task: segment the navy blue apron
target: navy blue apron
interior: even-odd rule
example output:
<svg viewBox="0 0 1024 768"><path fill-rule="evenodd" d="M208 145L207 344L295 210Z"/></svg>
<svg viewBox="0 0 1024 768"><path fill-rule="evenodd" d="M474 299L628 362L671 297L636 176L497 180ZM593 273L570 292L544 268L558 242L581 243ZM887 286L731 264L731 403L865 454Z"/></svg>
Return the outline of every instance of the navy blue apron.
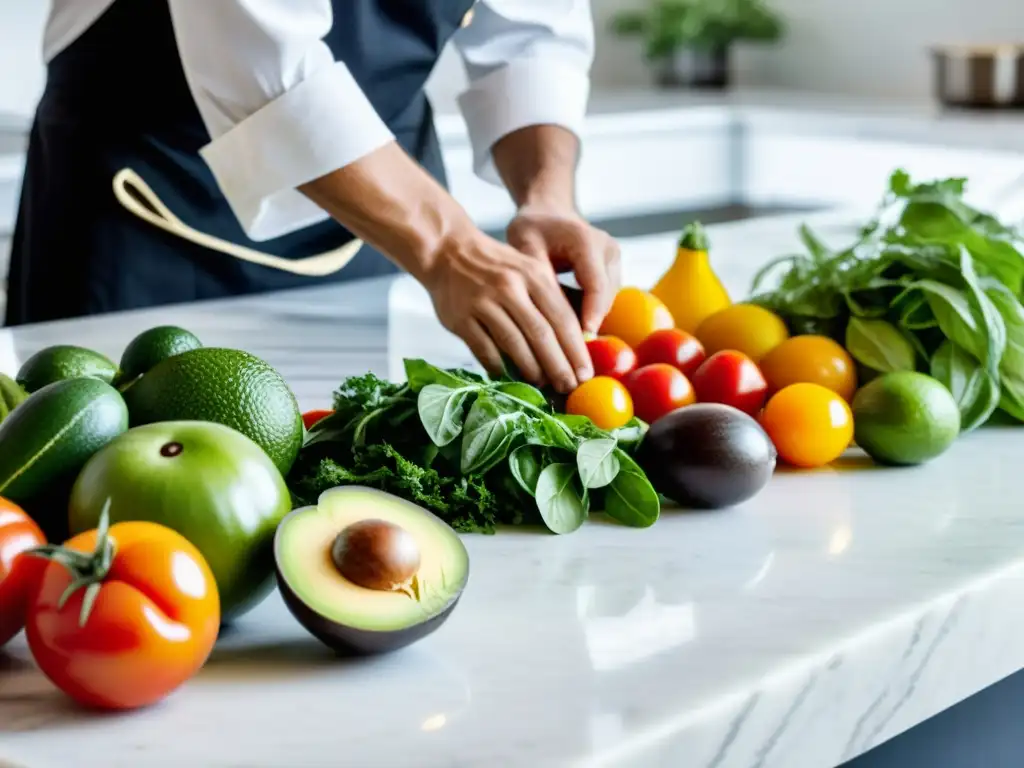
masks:
<svg viewBox="0 0 1024 768"><path fill-rule="evenodd" d="M210 140L188 87L180 63L168 8L164 2L119 0L83 35L53 59L32 129L8 276L7 326L173 303L242 295L394 273L397 268L368 245L342 270L322 277L302 276L238 259L173 235L127 211L114 197L111 181L121 168L132 168L174 214L191 228L219 239L292 260L336 249L355 238L333 219L269 241L255 243L245 235L198 151ZM446 181L432 113L423 87L444 45L457 29L474 0L334 0L334 27L325 40L337 59L344 61L400 144L442 183Z"/></svg>

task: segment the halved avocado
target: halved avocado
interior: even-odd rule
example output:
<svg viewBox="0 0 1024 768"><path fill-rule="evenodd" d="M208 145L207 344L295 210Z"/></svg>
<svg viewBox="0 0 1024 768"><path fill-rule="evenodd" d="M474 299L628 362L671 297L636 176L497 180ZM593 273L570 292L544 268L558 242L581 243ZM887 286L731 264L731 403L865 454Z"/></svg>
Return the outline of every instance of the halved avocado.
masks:
<svg viewBox="0 0 1024 768"><path fill-rule="evenodd" d="M274 549L279 586L286 605L303 626L326 645L341 653L368 654L392 651L415 642L439 628L454 609L468 581L469 557L462 540L448 525L427 510L392 494L360 486L341 486L322 493L316 505L297 509L284 518L277 530Z"/></svg>

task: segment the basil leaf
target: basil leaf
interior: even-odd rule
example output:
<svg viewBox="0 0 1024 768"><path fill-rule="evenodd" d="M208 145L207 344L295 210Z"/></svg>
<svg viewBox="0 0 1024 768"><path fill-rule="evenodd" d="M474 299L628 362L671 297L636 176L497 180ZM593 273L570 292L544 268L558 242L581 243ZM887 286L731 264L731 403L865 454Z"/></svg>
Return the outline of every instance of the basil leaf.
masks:
<svg viewBox="0 0 1024 768"><path fill-rule="evenodd" d="M517 483L529 494L535 497L538 483L542 468L543 452L540 446L529 444L517 447L509 456L509 468Z"/></svg>
<svg viewBox="0 0 1024 768"><path fill-rule="evenodd" d="M966 248L961 248L960 256L962 273L968 288L968 302L976 316L980 319L980 324L985 334L984 356L979 356L980 360L987 365L989 373L997 383L999 379L999 368L1006 346L1007 331L1004 320L988 296L982 289L975 271L972 258Z"/></svg>
<svg viewBox="0 0 1024 768"><path fill-rule="evenodd" d="M510 441L519 430L519 425L524 419L523 413L505 407L492 397L486 394L478 396L471 407L464 424L460 465L461 474L466 475L482 472L502 459L509 448Z"/></svg>
<svg viewBox="0 0 1024 768"><path fill-rule="evenodd" d="M440 384L428 384L421 389L417 398L417 408L422 425L433 443L437 446L447 445L461 433L463 428L465 400L471 392L470 388L464 387L456 389Z"/></svg>
<svg viewBox="0 0 1024 768"><path fill-rule="evenodd" d="M615 439L588 439L579 446L576 457L578 470L583 486L589 489L601 488L612 482L620 470L620 465L615 453L618 444Z"/></svg>
<svg viewBox="0 0 1024 768"><path fill-rule="evenodd" d="M629 459L628 464L624 461L622 469L606 489L604 496L604 511L607 516L627 526L642 528L649 527L657 521L660 515L660 498L648 479L644 475L631 471L635 464Z"/></svg>
<svg viewBox="0 0 1024 768"><path fill-rule="evenodd" d="M885 320L851 317L846 327L845 345L851 356L863 365L873 370L881 372L889 372L915 369L915 353L912 344L900 330Z"/></svg>
<svg viewBox="0 0 1024 768"><path fill-rule="evenodd" d="M636 450L646 434L648 429L648 425L637 417L633 417L629 422L623 426L612 431L611 435L616 441L619 447L628 452Z"/></svg>
<svg viewBox="0 0 1024 768"><path fill-rule="evenodd" d="M564 534L574 532L585 522L587 515L587 503L583 493L576 486L577 472L573 465L565 463L556 463L546 466L539 476L536 489L536 500L541 517L547 527L556 534Z"/></svg>
<svg viewBox="0 0 1024 768"><path fill-rule="evenodd" d="M404 365L407 382L411 389L418 392L424 387L431 384L438 384L454 388L458 388L468 385L481 386L480 380L466 375L460 375L434 366L421 359L405 359Z"/></svg>
<svg viewBox="0 0 1024 768"><path fill-rule="evenodd" d="M986 329L980 325L964 292L948 285L931 280L920 280L912 285L923 291L944 336L969 352L979 360L986 357L987 337Z"/></svg>
<svg viewBox="0 0 1024 768"><path fill-rule="evenodd" d="M1002 388L1000 408L1017 420L1024 421L1024 308L1013 293L1004 285L999 284L985 291L1003 318L1007 334L1007 344L1000 366L1000 377Z"/></svg>
<svg viewBox="0 0 1024 768"><path fill-rule="evenodd" d="M1000 397L1000 387L983 365L967 351L947 338L931 357L930 374L948 388L957 403L961 416L961 433L970 432L985 423L999 405Z"/></svg>
<svg viewBox="0 0 1024 768"><path fill-rule="evenodd" d="M962 241L986 273L991 275L1008 288L1014 295L1018 295L1024 285L1024 257L1011 242L982 234L972 229L968 229L962 235Z"/></svg>
<svg viewBox="0 0 1024 768"><path fill-rule="evenodd" d="M530 385L522 382L503 382L497 385L497 390L508 396L513 397L543 410L546 412L551 410L547 399L541 391Z"/></svg>

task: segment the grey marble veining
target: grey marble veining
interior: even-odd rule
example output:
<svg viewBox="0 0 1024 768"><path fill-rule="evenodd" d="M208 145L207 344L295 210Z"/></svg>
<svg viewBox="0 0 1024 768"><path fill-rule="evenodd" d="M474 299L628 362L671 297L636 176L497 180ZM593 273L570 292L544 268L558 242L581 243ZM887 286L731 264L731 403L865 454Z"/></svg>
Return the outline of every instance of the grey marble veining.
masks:
<svg viewBox="0 0 1024 768"><path fill-rule="evenodd" d="M562 537L515 531L466 538L473 571L462 603L442 630L416 646L386 657L355 662L334 660L294 622L275 594L222 637L211 661L197 678L156 708L119 717L92 717L69 706L33 668L21 637L0 660L0 757L26 768L59 767L102 752L104 766L181 766L445 768L571 766L722 768L822 768L855 756L1023 667L1024 515L1017 476L1024 449L1022 429L986 429L965 438L933 464L906 470L875 468L855 451L830 468L809 472L779 471L761 496L732 510L698 514L666 509L655 527L637 531L593 520L576 533ZM442 365L465 361L465 347L439 329L420 288L406 278L185 307L177 307L0 332L0 369L7 370L44 344L86 343L114 356L139 329L169 321L193 329L206 343L243 347L266 358L286 375L306 408L324 404L342 376L368 370L393 374L402 356L423 355ZM714 261L731 291L741 296L756 264L793 244L794 217L714 227ZM671 260L675 239L668 234L625 242L626 281L645 285ZM850 220L831 215L813 217L824 234L848 232Z"/></svg>

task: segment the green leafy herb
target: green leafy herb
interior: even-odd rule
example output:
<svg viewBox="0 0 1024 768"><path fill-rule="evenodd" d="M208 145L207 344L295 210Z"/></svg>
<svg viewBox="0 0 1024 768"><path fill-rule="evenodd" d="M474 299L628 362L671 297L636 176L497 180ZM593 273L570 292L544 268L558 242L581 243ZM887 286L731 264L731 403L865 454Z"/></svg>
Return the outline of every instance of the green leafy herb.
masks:
<svg viewBox="0 0 1024 768"><path fill-rule="evenodd" d="M620 464L616 455L617 443L614 438L588 439L581 444L576 456L579 475L585 488L592 489L604 487L613 481L620 469Z"/></svg>
<svg viewBox="0 0 1024 768"><path fill-rule="evenodd" d="M536 498L542 519L551 531L558 534L570 533L578 529L585 522L588 511L583 489L577 486L578 475L575 467L570 464L557 463L548 465L540 474L536 490Z"/></svg>
<svg viewBox="0 0 1024 768"><path fill-rule="evenodd" d="M845 337L845 345L851 356L868 368L882 373L915 369L915 352L911 343L897 327L885 320L851 317L847 325Z"/></svg>
<svg viewBox="0 0 1024 768"><path fill-rule="evenodd" d="M622 468L610 484L605 494L604 512L611 518L630 527L649 527L657 521L660 515L660 498L633 460L617 449L616 456Z"/></svg>
<svg viewBox="0 0 1024 768"><path fill-rule="evenodd" d="M334 394L335 413L312 426L288 481L295 499L307 504L333 485L358 483L388 491L423 505L460 530L492 532L497 525L539 521L558 534L577 529L590 511L592 489L600 489L607 503L644 509L644 514L609 514L627 525L646 525L651 516L650 498L659 498L642 471L628 457L645 435L646 425L638 419L611 433L600 429L587 418L554 413L543 392L525 383L504 378L495 382L467 371L442 369L420 360L406 360L406 384L395 384L367 375L346 379ZM624 461L629 462L633 479L618 484L616 494L603 494L615 484Z"/></svg>
<svg viewBox="0 0 1024 768"><path fill-rule="evenodd" d="M754 278L752 301L781 315L793 333L825 333L845 345L856 360L874 371L922 369L946 383L960 404L964 432L983 424L997 407L1024 422L1024 319L1021 301L1024 288L1024 239L1019 231L968 205L964 200L965 180L957 178L915 183L903 170L892 173L876 217L862 228L853 243L839 250L829 247L805 227L799 232L804 251L771 260Z"/></svg>

